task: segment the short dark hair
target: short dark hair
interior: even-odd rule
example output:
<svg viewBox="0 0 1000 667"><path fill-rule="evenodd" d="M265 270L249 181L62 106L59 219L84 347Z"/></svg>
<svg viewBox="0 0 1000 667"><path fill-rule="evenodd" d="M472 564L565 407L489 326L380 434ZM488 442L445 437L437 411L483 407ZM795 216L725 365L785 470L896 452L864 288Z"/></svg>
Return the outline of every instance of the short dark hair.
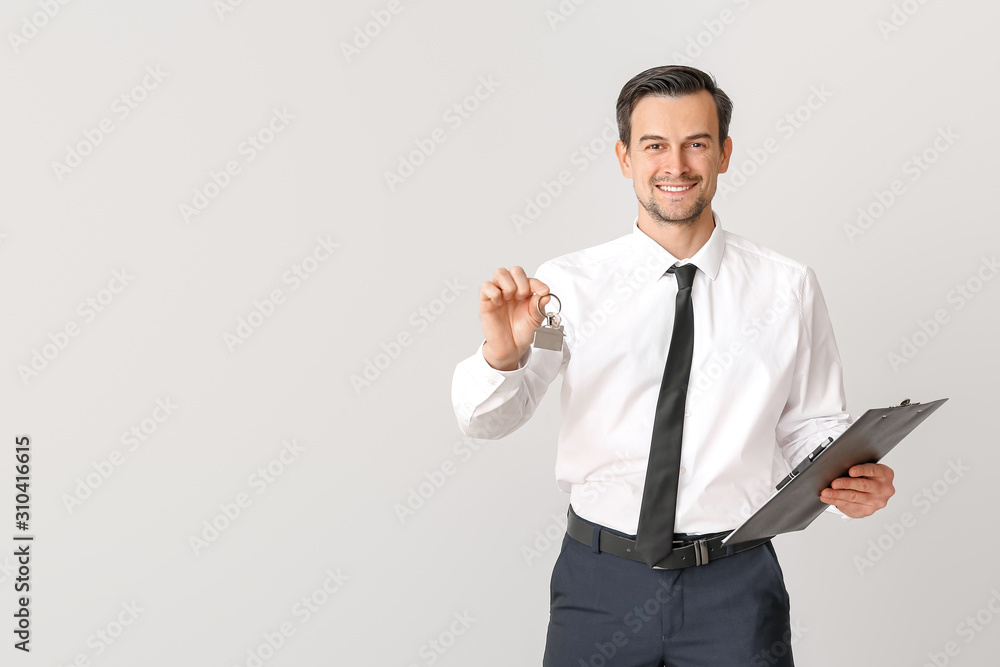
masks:
<svg viewBox="0 0 1000 667"><path fill-rule="evenodd" d="M617 102L616 113L620 137L628 150L631 133L631 116L635 107L642 98L650 95L670 97L677 97L698 92L702 90L708 91L714 98L718 118L720 146L728 135L733 106L732 100L717 85L713 75L691 67L678 65L668 65L651 68L633 77L622 89Z"/></svg>

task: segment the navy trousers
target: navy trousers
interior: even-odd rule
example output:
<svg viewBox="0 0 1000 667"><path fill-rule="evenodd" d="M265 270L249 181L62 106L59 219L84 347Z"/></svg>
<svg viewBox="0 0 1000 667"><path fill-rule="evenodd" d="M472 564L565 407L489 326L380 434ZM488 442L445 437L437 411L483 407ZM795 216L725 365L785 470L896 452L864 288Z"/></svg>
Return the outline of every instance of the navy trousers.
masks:
<svg viewBox="0 0 1000 667"><path fill-rule="evenodd" d="M792 667L789 602L780 567L771 542L703 565L675 570L653 570L643 563L601 552L566 535L552 575L550 616L543 667Z"/></svg>

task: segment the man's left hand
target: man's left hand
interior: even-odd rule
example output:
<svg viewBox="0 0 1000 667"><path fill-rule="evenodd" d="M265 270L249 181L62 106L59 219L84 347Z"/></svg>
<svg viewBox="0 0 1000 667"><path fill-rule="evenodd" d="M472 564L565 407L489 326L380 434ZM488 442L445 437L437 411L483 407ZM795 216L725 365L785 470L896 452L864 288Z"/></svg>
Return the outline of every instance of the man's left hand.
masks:
<svg viewBox="0 0 1000 667"><path fill-rule="evenodd" d="M866 517L885 507L895 491L893 484L894 472L887 465L867 463L854 466L847 473L851 476L835 479L831 484L831 488L824 489L820 496L821 501L835 506L846 515L853 518L861 518Z"/></svg>

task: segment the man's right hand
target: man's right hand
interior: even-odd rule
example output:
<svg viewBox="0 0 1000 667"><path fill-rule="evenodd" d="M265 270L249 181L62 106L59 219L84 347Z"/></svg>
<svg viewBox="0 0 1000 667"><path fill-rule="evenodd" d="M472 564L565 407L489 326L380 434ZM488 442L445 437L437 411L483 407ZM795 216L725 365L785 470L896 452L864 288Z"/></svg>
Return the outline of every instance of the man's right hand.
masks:
<svg viewBox="0 0 1000 667"><path fill-rule="evenodd" d="M536 278L528 278L521 267L515 266L509 269L501 268L496 271L491 281L487 281L481 284L479 306L485 342L483 349L484 358L494 369L506 371L516 370L520 359L532 343L535 329L542 325L544 318L540 315L538 305L540 301L543 308L550 299L548 286Z"/></svg>

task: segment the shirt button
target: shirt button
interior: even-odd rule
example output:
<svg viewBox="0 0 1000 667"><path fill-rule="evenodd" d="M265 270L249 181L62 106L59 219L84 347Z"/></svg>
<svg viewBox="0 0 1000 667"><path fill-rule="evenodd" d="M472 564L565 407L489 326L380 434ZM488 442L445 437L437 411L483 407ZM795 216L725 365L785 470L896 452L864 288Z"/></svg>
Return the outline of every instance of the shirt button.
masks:
<svg viewBox="0 0 1000 667"><path fill-rule="evenodd" d="M691 416L691 412L689 409L685 409L684 416L686 418L690 417Z"/></svg>
<svg viewBox="0 0 1000 667"><path fill-rule="evenodd" d="M488 379L488 383L495 386L497 383L497 379L493 377L491 377Z"/></svg>
<svg viewBox="0 0 1000 667"><path fill-rule="evenodd" d="M686 473L686 468L682 466L679 469L679 473L682 474L682 475Z"/></svg>

